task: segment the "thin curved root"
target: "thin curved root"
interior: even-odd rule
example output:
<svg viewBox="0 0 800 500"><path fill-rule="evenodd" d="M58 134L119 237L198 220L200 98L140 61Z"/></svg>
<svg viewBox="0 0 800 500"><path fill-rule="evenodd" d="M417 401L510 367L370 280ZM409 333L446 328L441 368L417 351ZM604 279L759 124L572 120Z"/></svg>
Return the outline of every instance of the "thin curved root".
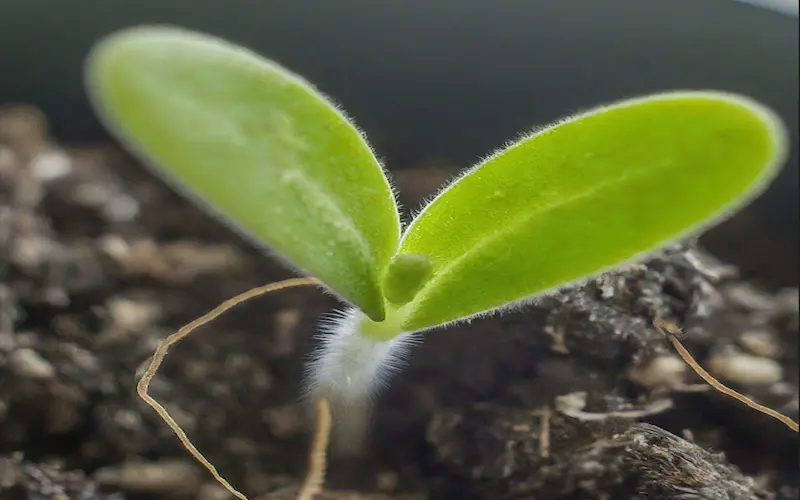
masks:
<svg viewBox="0 0 800 500"><path fill-rule="evenodd" d="M312 500L314 496L321 492L325 477L327 464L327 449L330 437L331 425L331 412L329 400L321 397L317 402L316 426L311 449L309 455L309 463L307 475L298 495L297 500Z"/></svg>
<svg viewBox="0 0 800 500"><path fill-rule="evenodd" d="M675 349L681 357L697 374L718 391L737 400L742 403L781 422L794 431L798 433L798 424L789 417L756 402L736 391L726 386L720 382L710 374L696 361L688 350L683 346L678 337L684 335L683 330L673 323L668 322L657 317L652 324L661 332L665 334Z"/></svg>
<svg viewBox="0 0 800 500"><path fill-rule="evenodd" d="M255 297L268 293L289 288L317 284L314 280L307 278L294 278L257 287L227 300L209 312L186 325L165 339L157 348L147 368L137 384L136 390L139 397L146 402L173 431L187 451L212 474L215 480L233 495L241 500L247 500L246 496L231 486L193 444L184 431L170 415L165 408L148 393L150 383L164 359L169 348L182 340L199 327L212 321L233 307ZM321 488L324 479L326 462L325 457L330 427L330 410L327 400L319 400L318 405L317 429L310 457L311 467L299 500L310 500Z"/></svg>

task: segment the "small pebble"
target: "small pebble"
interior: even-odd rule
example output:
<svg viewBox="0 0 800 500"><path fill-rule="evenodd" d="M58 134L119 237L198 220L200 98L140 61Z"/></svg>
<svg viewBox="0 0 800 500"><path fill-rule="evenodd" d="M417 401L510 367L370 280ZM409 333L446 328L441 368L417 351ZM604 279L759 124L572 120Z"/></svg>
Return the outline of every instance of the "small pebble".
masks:
<svg viewBox="0 0 800 500"><path fill-rule="evenodd" d="M785 381L781 381L776 383L769 388L769 394L776 397L783 398L794 398L798 397L797 390L791 383Z"/></svg>
<svg viewBox="0 0 800 500"><path fill-rule="evenodd" d="M613 297L615 293L615 288L611 284L607 283L600 284L601 298L604 299L609 299Z"/></svg>
<svg viewBox="0 0 800 500"><path fill-rule="evenodd" d="M127 462L118 467L109 467L98 470L95 474L95 479L102 484L113 485L133 492L166 495L173 494L192 495L199 489L201 473L195 465L183 460L162 460L155 462Z"/></svg>
<svg viewBox="0 0 800 500"><path fill-rule="evenodd" d="M215 482L213 483L207 483L202 485L199 490L196 497L197 500L228 500L234 498L231 493L219 484Z"/></svg>
<svg viewBox="0 0 800 500"><path fill-rule="evenodd" d="M185 279L191 279L202 274L212 274L234 269L240 265L243 257L235 247L223 244L211 245L190 241L179 241L166 244L161 248L163 255L169 262L172 272L178 274Z"/></svg>
<svg viewBox="0 0 800 500"><path fill-rule="evenodd" d="M63 177L71 173L73 169L71 158L65 152L55 149L40 152L32 159L30 165L31 173L38 179L45 182L55 180Z"/></svg>
<svg viewBox="0 0 800 500"><path fill-rule="evenodd" d="M760 357L774 358L778 357L780 353L780 348L773 334L768 331L762 330L750 330L744 332L739 339L741 346L750 353Z"/></svg>
<svg viewBox="0 0 800 500"><path fill-rule="evenodd" d="M20 348L24 348L33 347L39 345L41 341L38 334L32 331L18 331L14 333L14 338L16 346Z"/></svg>
<svg viewBox="0 0 800 500"><path fill-rule="evenodd" d="M39 380L45 380L52 379L56 373L55 369L50 362L45 359L32 349L28 348L21 348L11 353L9 357L9 366L12 372L22 377Z"/></svg>
<svg viewBox="0 0 800 500"><path fill-rule="evenodd" d="M74 202L83 206L98 209L102 209L103 206L110 202L117 193L117 191L114 187L104 183L94 181L92 182L85 182L78 185L74 190L72 194Z"/></svg>
<svg viewBox="0 0 800 500"><path fill-rule="evenodd" d="M274 317L274 342L273 354L279 357L286 357L292 354L295 349L295 331L300 321L301 315L299 310L294 308L279 310Z"/></svg>
<svg viewBox="0 0 800 500"><path fill-rule="evenodd" d="M59 286L50 286L42 289L42 297L43 301L51 305L59 307L65 307L69 305L70 301L70 297L66 290Z"/></svg>
<svg viewBox="0 0 800 500"><path fill-rule="evenodd" d="M10 261L20 267L27 269L32 269L38 267L44 263L51 255L55 246L53 241L46 237L41 235L25 235L15 238L11 250Z"/></svg>
<svg viewBox="0 0 800 500"><path fill-rule="evenodd" d="M711 357L708 361L708 368L710 372L720 379L729 382L745 385L763 385L774 384L782 379L783 373L781 365L771 359L743 353L722 353Z"/></svg>
<svg viewBox="0 0 800 500"><path fill-rule="evenodd" d="M13 104L0 107L0 142L7 144L17 156L23 158L26 162L40 151L46 147L48 128L47 120L40 110L32 106L24 104Z"/></svg>
<svg viewBox="0 0 800 500"><path fill-rule="evenodd" d="M157 319L161 312L161 310L157 303L138 301L123 297L114 297L107 302L107 309L111 318L115 325L127 330L139 330L152 323Z"/></svg>
<svg viewBox="0 0 800 500"><path fill-rule="evenodd" d="M132 410L126 409L118 409L114 415L113 420L120 428L130 431L135 431L140 429L142 425L141 415Z"/></svg>
<svg viewBox="0 0 800 500"><path fill-rule="evenodd" d="M581 391L558 396L555 399L555 406L560 411L582 411L586 406L588 393Z"/></svg>
<svg viewBox="0 0 800 500"><path fill-rule="evenodd" d="M118 235L110 234L111 235L106 235L100 238L99 245L102 251L109 256L114 259L121 262L125 260L131 251L130 245L122 238Z"/></svg>
<svg viewBox="0 0 800 500"><path fill-rule="evenodd" d="M669 355L660 355L648 362L631 370L628 376L631 380L647 389L653 389L663 387L674 387L680 383L687 368L686 363L681 359L675 356Z"/></svg>
<svg viewBox="0 0 800 500"><path fill-rule="evenodd" d="M80 369L83 373L96 373L100 371L100 362L94 353L74 343L62 343L59 347L59 351L65 355L70 359L72 367Z"/></svg>
<svg viewBox="0 0 800 500"><path fill-rule="evenodd" d="M737 276L739 271L735 266L730 265L726 265L709 255L698 252L695 248L683 253L686 260L699 272L705 276L715 281L726 278L732 278Z"/></svg>
<svg viewBox="0 0 800 500"><path fill-rule="evenodd" d="M135 219L140 213L140 207L138 201L132 197L126 194L118 194L110 199L103 205L102 212L104 217L111 222L126 222Z"/></svg>

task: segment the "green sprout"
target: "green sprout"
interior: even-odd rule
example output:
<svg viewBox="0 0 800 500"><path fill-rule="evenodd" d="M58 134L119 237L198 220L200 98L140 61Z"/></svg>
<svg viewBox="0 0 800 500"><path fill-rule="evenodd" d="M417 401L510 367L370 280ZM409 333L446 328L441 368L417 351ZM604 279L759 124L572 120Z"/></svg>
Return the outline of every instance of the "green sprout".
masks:
<svg viewBox="0 0 800 500"><path fill-rule="evenodd" d="M311 277L346 306L322 323L321 345L308 366L309 393L352 408L365 404L401 365L408 347L422 332L513 307L640 258L676 240L701 233L752 201L772 182L786 159L788 144L786 128L773 111L747 97L716 91L670 91L624 100L585 111L519 137L469 169L426 204L407 225L403 226L389 178L364 136L340 108L301 77L251 51L218 38L173 27L157 26L123 30L97 43L88 60L85 79L95 111L108 129L170 184L302 274Z"/></svg>

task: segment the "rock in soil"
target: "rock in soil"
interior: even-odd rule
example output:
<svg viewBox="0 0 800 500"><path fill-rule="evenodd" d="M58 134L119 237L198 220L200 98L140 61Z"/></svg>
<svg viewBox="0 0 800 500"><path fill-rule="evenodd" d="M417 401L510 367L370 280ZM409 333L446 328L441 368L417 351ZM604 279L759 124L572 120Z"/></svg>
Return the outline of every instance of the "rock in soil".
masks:
<svg viewBox="0 0 800 500"><path fill-rule="evenodd" d="M684 344L703 363L744 394L798 419L798 290L765 290L739 278L736 269L716 261L691 241L662 250L643 261L540 299L521 310L432 332L414 350L409 365L379 399L369 444L363 456L332 456L324 499L599 499L604 498L797 499L797 435L777 422L711 390L682 363L651 321L658 316L685 328ZM183 449L174 435L134 393L137 376L161 339L224 300L251 287L291 276L291 272L256 250L224 226L167 188L128 156L109 145L67 149L48 136L44 114L19 105L0 112L0 456L0 498L229 498ZM310 432L307 408L298 401L303 370L319 317L339 305L314 289L292 289L243 304L174 347L150 388L202 451L231 483L252 498L293 498L305 471ZM410 206L435 190L437 171L406 169L397 178Z"/></svg>

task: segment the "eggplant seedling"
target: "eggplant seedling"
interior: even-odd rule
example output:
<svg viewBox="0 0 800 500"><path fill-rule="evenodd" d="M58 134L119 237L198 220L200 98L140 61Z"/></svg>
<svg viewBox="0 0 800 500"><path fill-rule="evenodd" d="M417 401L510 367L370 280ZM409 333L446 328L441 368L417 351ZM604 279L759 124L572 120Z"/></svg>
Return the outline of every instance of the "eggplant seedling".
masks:
<svg viewBox="0 0 800 500"><path fill-rule="evenodd" d="M88 92L99 118L126 146L178 190L341 300L344 308L323 322L319 347L308 367L308 394L325 399L335 408L364 408L406 358L409 345L427 331L507 309L635 260L673 241L700 233L752 201L772 182L787 156L787 131L774 112L748 97L712 90L671 91L628 99L590 109L519 137L488 156L444 188L404 226L389 178L365 137L341 109L303 78L251 51L218 38L173 27L155 26L126 29L99 41L89 56L86 72Z"/></svg>

